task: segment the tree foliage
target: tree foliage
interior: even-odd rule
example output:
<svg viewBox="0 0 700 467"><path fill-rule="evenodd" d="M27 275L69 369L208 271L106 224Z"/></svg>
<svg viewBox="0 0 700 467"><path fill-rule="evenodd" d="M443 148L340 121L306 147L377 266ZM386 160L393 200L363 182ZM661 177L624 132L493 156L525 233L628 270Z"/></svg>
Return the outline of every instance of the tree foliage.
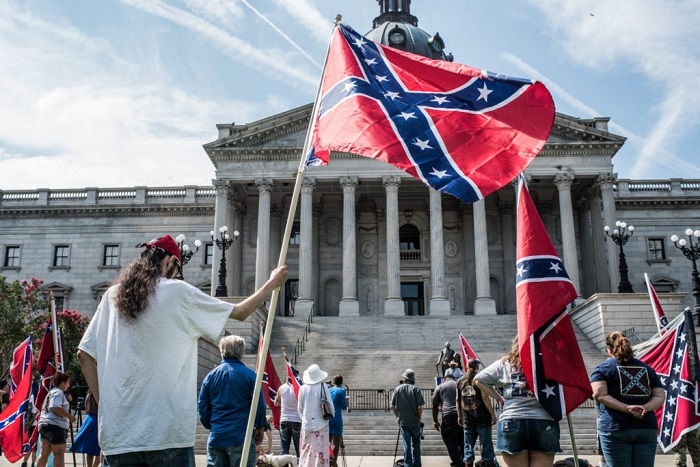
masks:
<svg viewBox="0 0 700 467"><path fill-rule="evenodd" d="M33 341L34 355L38 356L43 336L50 321L50 308L47 294L41 290L42 280L35 278L28 280L8 282L4 276L0 275L0 375L7 371L12 361L12 354L15 348L31 334ZM64 361L64 371L72 377L74 385L84 384L84 379L79 367L76 355L78 344L89 322L88 318L73 310L64 310L57 312L58 325L62 332L62 342Z"/></svg>

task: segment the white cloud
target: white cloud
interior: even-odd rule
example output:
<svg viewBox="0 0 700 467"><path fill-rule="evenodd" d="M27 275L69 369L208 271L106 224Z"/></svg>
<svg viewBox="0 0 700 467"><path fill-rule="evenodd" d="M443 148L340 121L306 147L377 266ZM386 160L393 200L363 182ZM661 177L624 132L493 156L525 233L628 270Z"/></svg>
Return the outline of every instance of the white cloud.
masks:
<svg viewBox="0 0 700 467"><path fill-rule="evenodd" d="M235 1L227 0L185 0L185 4L187 8L204 17L211 22L221 24L230 27L239 23L245 16L243 10Z"/></svg>
<svg viewBox="0 0 700 467"><path fill-rule="evenodd" d="M332 20L326 17L317 9L312 1L306 0L297 0L293 1L285 0L273 0L277 6L283 9L301 24L305 28L312 33L313 37L321 44L328 44L333 27Z"/></svg>

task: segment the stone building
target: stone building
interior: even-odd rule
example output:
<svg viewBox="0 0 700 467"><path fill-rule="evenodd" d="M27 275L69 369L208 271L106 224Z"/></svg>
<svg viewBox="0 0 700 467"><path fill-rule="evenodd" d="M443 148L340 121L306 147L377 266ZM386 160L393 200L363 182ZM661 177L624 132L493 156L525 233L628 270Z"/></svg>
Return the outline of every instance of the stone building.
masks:
<svg viewBox="0 0 700 467"><path fill-rule="evenodd" d="M305 168L298 210L292 215L291 238L283 238L312 107L307 105L251 123L217 125L218 138L203 147L217 173L211 187L145 187L69 190L40 189L0 191L0 273L11 280L38 276L58 298L61 306L91 314L102 293L137 252L132 246L166 232L186 235L188 244L199 238L204 244L185 268L185 279L206 291L217 288L220 254L209 234L224 225L240 234L226 255L228 296L247 295L263 282L277 263L283 242L286 246L291 278L281 292L277 315L284 316L314 312L325 316L373 316L502 314L515 313L515 190L511 184L471 206L439 193L391 166L352 154L334 153L328 166ZM691 305L690 263L674 248L669 236L700 227L700 180L619 180L612 160L626 140L608 131L608 118L581 119L558 113L546 146L526 170L533 199L582 299L597 293L616 292L619 282L619 248L606 238L602 228L619 220L637 227L625 248L630 280L636 292L645 292L643 273L647 272L659 291L688 292L683 304ZM380 13L367 36L396 47L447 60L442 39L418 28L408 0L380 2Z"/></svg>

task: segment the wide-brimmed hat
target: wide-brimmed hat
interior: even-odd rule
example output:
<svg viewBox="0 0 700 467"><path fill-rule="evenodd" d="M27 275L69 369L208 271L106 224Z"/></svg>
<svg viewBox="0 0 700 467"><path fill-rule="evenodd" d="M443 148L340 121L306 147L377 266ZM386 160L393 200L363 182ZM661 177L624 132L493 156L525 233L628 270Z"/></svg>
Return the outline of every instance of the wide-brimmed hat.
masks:
<svg viewBox="0 0 700 467"><path fill-rule="evenodd" d="M319 383L323 381L328 377L328 373L321 370L317 364L312 364L303 372L302 380L304 384L315 384Z"/></svg>
<svg viewBox="0 0 700 467"><path fill-rule="evenodd" d="M415 372L411 369L406 369L402 375L403 379L408 381L415 382Z"/></svg>
<svg viewBox="0 0 700 467"><path fill-rule="evenodd" d="M447 378L449 377L454 378L454 372L452 368L449 368L445 370L444 377Z"/></svg>

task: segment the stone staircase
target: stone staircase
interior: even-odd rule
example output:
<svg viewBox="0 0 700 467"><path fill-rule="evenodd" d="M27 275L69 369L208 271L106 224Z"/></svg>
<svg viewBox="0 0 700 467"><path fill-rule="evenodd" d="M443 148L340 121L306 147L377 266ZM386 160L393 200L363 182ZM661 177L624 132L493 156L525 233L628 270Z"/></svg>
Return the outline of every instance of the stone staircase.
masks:
<svg viewBox="0 0 700 467"><path fill-rule="evenodd" d="M517 328L515 315L481 316L464 316L438 317L420 316L396 318L374 317L314 317L303 354L298 357L295 367L301 372L314 362L331 375L342 374L349 390L375 390L379 397L388 397L406 368L412 368L416 373L416 383L428 395L435 386L436 363L444 342L449 341L455 351L459 351L458 332L462 332L486 366L502 356L509 350ZM347 455L393 455L396 445L398 428L393 414L382 409L365 410L351 396L349 413L344 413L344 439ZM285 347L290 358L297 342L304 334L307 319L300 317L276 317L271 341L270 350L281 380L285 378L285 367L281 349ZM595 412L591 403L571 414L578 448L580 453L593 454L596 450ZM438 432L432 428L431 404L426 395L427 406L424 410L425 436L422 448L425 455L446 455L446 450ZM577 327L577 338L589 372L605 357ZM565 419L561 424L561 443L565 453L572 452L568 426ZM206 430L199 426L196 451L202 453L206 452ZM247 355L243 361L252 369L255 364L255 355ZM277 433L273 431L275 449L279 446Z"/></svg>

